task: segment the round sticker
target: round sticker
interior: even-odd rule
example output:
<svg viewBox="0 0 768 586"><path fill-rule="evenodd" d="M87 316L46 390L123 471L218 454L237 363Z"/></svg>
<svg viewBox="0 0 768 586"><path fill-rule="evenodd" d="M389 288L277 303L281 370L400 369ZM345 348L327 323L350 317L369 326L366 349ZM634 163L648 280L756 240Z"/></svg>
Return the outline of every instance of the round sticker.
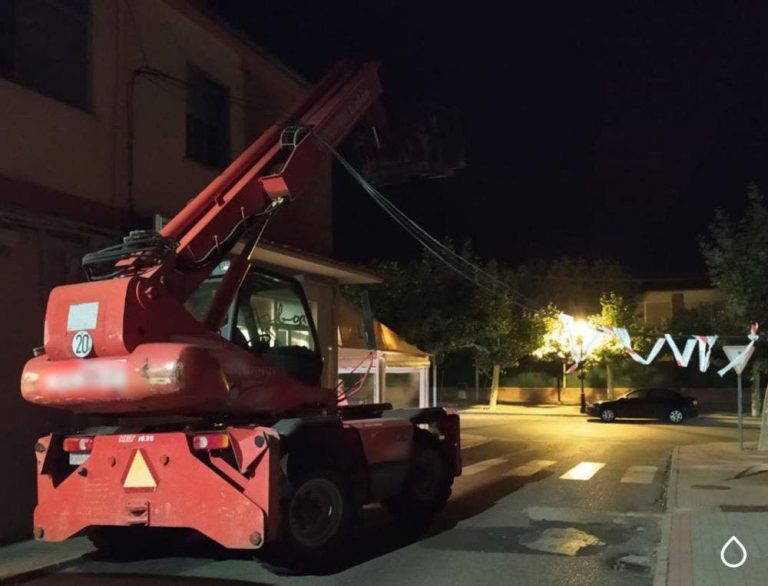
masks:
<svg viewBox="0 0 768 586"><path fill-rule="evenodd" d="M91 353L93 346L92 336L86 331L79 331L74 336L72 342L72 350L75 355L80 358L85 358Z"/></svg>

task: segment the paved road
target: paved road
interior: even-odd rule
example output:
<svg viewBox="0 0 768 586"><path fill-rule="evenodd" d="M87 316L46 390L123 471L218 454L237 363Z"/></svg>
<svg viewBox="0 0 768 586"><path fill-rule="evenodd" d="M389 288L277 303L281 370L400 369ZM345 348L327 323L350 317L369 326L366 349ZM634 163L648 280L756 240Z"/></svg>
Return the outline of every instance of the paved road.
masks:
<svg viewBox="0 0 768 586"><path fill-rule="evenodd" d="M343 560L321 572L287 572L240 555L207 547L186 549L175 556L116 563L99 559L96 554L55 574L39 577L29 582L39 585L206 584L373 584L412 585L446 584L587 585L602 584L643 585L652 583L652 558L658 539L667 466L674 445L731 440L735 434L730 425L702 418L677 426L652 422L603 423L578 417L476 414L463 416L465 474L457 482L448 508L426 535L410 536L390 523L381 509L368 510ZM745 434L747 440L757 439L755 429Z"/></svg>

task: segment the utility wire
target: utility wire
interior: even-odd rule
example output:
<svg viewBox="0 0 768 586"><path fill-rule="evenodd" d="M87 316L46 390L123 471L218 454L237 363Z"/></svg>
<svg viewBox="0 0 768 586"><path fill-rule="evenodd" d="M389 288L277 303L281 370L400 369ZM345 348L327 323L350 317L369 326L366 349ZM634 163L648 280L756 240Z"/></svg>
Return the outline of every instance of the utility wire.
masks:
<svg viewBox="0 0 768 586"><path fill-rule="evenodd" d="M515 290L495 276L459 254L436 239L398 208L374 187L339 153L326 141L316 133L314 135L334 156L382 209L398 224L424 247L429 252L454 272L484 290L493 294L499 294L499 288L513 295L512 302L522 308L535 311L541 309L541 305ZM481 283L479 276L483 276L491 285ZM466 272L468 269L474 272L474 275ZM519 301L513 297L520 298L526 302Z"/></svg>

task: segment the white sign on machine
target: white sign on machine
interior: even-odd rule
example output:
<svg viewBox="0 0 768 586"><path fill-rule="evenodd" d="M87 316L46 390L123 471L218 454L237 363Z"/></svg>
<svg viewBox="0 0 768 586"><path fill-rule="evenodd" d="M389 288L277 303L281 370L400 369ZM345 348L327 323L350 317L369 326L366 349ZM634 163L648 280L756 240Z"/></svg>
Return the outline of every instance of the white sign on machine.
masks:
<svg viewBox="0 0 768 586"><path fill-rule="evenodd" d="M87 330L92 330L97 328L99 304L98 302L89 302L70 305L67 318L67 332L76 332L72 339L72 350L74 355L80 358L84 358L91 354L93 347L93 341L91 336Z"/></svg>

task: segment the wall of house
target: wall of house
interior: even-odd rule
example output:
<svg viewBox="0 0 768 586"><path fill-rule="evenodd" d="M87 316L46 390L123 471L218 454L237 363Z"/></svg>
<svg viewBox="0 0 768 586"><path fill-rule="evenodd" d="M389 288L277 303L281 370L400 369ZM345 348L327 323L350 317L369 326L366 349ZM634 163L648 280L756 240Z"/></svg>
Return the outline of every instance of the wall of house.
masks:
<svg viewBox="0 0 768 586"><path fill-rule="evenodd" d="M306 84L258 51L249 51L241 40L223 31L182 0L95 0L91 2L90 97L87 108L74 107L0 77L0 132L4 138L0 162L0 291L4 327L0 331L0 415L4 429L0 452L7 480L0 487L3 508L0 543L29 537L35 494L33 445L36 437L67 426L70 416L24 403L19 394L20 373L33 348L42 344L44 312L48 293L53 286L82 278L78 264L83 253L107 244L93 233L116 229L107 239L111 241L128 225L130 206L141 219L154 213L173 214L220 172L186 158L186 64L192 63L230 91L230 153L234 158L243 147L301 95ZM295 246L323 253L330 248L330 202L315 202L310 195L306 211L287 214L283 232ZM329 170L318 173L311 193L330 198ZM80 236L56 228L63 218L79 224ZM30 221L20 225L9 211L25 213ZM158 69L165 75L151 74L138 68ZM329 316L320 320L327 337ZM318 300L330 294L318 289Z"/></svg>
<svg viewBox="0 0 768 586"><path fill-rule="evenodd" d="M0 274L5 275L0 281L0 297L3 309L0 333L0 414L3 440L0 444L0 459L3 463L4 480L0 485L0 500L3 504L2 519L0 526L0 544L24 538L32 533L32 512L36 499L34 445L37 438L66 426L69 417L66 413L27 404L21 397L19 390L21 371L26 360L32 357L32 349L43 344L43 320L48 291L47 280L62 278L62 257L56 257L71 243L51 235L43 236L38 230L2 227L0 231ZM49 269L44 268L46 263L52 263Z"/></svg>
<svg viewBox="0 0 768 586"><path fill-rule="evenodd" d="M695 309L721 302L723 298L722 294L719 290L712 288L692 289L661 291L648 291L644 293L638 308L638 314L648 325L656 325L668 320L681 310Z"/></svg>

